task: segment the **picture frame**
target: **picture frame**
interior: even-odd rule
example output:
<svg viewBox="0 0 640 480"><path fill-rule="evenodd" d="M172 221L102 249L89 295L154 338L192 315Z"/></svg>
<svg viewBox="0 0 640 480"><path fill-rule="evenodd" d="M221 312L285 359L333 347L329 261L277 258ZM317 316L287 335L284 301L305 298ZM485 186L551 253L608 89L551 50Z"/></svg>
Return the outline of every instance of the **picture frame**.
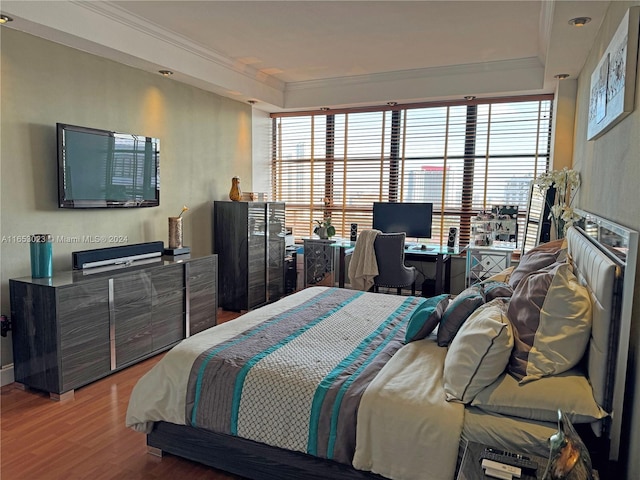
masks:
<svg viewBox="0 0 640 480"><path fill-rule="evenodd" d="M606 50L591 75L590 94L588 114L588 129L587 136L588 140L595 140L615 126L620 121L633 111L635 102L635 90L638 50L640 14L640 7L631 7L625 14Z"/></svg>

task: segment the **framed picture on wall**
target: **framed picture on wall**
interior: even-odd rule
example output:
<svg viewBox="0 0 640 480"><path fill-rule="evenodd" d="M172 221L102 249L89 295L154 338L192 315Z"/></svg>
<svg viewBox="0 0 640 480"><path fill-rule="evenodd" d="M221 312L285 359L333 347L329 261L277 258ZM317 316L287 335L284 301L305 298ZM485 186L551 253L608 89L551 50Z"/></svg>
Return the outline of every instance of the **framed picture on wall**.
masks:
<svg viewBox="0 0 640 480"><path fill-rule="evenodd" d="M626 13L601 59L591 75L590 94L588 114L588 140L594 140L609 130L622 119L633 111L635 100L635 88L639 35L640 7L631 7Z"/></svg>

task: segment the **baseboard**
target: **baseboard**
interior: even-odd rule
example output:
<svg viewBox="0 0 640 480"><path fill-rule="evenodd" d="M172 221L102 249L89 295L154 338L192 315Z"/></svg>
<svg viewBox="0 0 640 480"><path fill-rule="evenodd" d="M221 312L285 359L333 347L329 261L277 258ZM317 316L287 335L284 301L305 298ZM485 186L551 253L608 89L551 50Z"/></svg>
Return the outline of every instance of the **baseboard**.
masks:
<svg viewBox="0 0 640 480"><path fill-rule="evenodd" d="M11 365L4 367L0 370L0 386L9 385L15 381L14 372L14 367L12 363Z"/></svg>

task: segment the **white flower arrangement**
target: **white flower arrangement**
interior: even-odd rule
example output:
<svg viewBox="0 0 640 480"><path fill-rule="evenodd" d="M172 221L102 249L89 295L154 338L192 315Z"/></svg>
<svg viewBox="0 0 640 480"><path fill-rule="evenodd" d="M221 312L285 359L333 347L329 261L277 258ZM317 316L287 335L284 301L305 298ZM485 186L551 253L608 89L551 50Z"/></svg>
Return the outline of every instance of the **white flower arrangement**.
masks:
<svg viewBox="0 0 640 480"><path fill-rule="evenodd" d="M552 205L549 205L550 209L549 217L554 223L556 230L557 238L563 238L568 227L572 225L576 220L580 218L575 212L571 205L581 184L579 172L565 167L561 170L555 170L546 172L537 177L536 182L537 187L546 200L546 192L551 186L556 189L555 197Z"/></svg>

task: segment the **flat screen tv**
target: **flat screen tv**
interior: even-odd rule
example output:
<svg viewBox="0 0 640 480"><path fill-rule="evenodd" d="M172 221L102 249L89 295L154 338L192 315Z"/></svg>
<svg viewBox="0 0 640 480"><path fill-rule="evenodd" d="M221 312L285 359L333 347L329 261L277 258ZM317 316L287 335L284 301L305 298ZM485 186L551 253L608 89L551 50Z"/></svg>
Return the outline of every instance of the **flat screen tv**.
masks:
<svg viewBox="0 0 640 480"><path fill-rule="evenodd" d="M407 237L416 238L431 238L433 203L379 202L374 202L373 207L373 228L379 230L384 233L392 233L405 232Z"/></svg>
<svg viewBox="0 0 640 480"><path fill-rule="evenodd" d="M102 208L125 207L151 207L159 205L159 140L156 138L57 123L58 194L60 208Z"/></svg>

